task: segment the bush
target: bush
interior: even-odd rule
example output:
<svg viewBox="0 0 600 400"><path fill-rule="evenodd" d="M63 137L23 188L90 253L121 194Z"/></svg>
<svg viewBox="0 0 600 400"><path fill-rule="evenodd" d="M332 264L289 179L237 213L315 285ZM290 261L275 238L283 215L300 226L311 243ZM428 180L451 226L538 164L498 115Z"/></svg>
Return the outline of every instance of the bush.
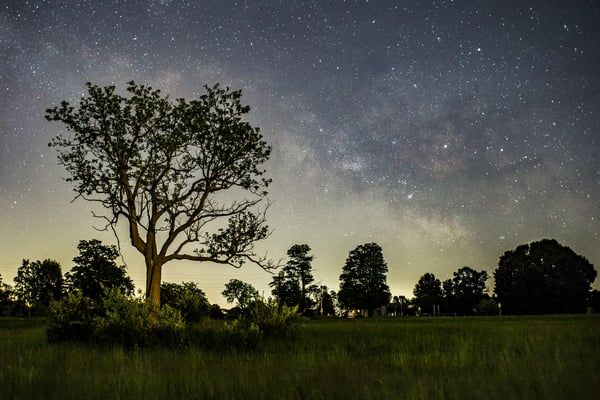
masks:
<svg viewBox="0 0 600 400"><path fill-rule="evenodd" d="M90 299L77 292L72 293L62 300L52 303L49 319L48 340L53 341L84 341L105 344L123 345L128 347L166 345L180 345L184 343L185 324L179 312L168 306L163 307L155 322L150 317L150 307L148 303L127 296L117 289L110 289L105 291L101 305L94 307Z"/></svg>
<svg viewBox="0 0 600 400"><path fill-rule="evenodd" d="M298 306L290 307L284 304L279 305L276 300L270 299L266 301L262 298L251 303L248 308L242 319L248 327L247 329L253 329L252 326L256 325L261 333L270 336L286 336L292 333L299 319Z"/></svg>
<svg viewBox="0 0 600 400"><path fill-rule="evenodd" d="M167 305L179 311L186 322L194 322L198 321L204 316L208 315L210 311L210 305L204 292L193 282L182 282L182 284L166 283L161 283L161 291L160 300L162 305Z"/></svg>
<svg viewBox="0 0 600 400"><path fill-rule="evenodd" d="M47 332L48 337L51 342L68 340L81 341L86 341L90 340L93 334L93 319L96 311L90 298L86 297L79 291L72 291L60 301L54 301L50 304L49 315L49 326Z"/></svg>

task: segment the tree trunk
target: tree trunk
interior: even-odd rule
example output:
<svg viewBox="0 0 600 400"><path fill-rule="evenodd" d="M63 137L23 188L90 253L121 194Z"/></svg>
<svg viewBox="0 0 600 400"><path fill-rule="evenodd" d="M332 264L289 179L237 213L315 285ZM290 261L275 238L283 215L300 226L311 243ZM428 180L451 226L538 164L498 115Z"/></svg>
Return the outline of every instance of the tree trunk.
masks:
<svg viewBox="0 0 600 400"><path fill-rule="evenodd" d="M150 320L157 321L160 310L160 291L162 268L163 263L146 259L146 266L147 270L146 277L146 298L150 301L151 305Z"/></svg>

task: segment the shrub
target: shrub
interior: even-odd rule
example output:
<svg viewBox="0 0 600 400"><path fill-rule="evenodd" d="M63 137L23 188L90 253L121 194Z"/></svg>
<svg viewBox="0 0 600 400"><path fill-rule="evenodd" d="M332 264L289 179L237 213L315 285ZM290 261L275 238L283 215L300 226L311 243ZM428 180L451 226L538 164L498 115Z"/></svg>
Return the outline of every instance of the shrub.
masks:
<svg viewBox="0 0 600 400"><path fill-rule="evenodd" d="M193 282L182 282L182 284L166 283L161 283L161 304L169 306L179 311L186 322L194 322L198 321L204 316L208 315L210 311L210 305L204 292Z"/></svg>
<svg viewBox="0 0 600 400"><path fill-rule="evenodd" d="M50 304L49 315L49 326L47 332L48 337L51 342L68 340L83 341L89 341L93 334L93 320L96 310L90 298L86 297L79 291L73 291L66 295L62 300L54 301Z"/></svg>
<svg viewBox="0 0 600 400"><path fill-rule="evenodd" d="M286 336L292 333L299 319L298 310L298 306L291 307L284 304L279 305L276 300L270 299L268 300L260 299L251 303L248 308L242 319L246 324L248 329L254 329L251 327L255 324L260 332L268 336Z"/></svg>
<svg viewBox="0 0 600 400"><path fill-rule="evenodd" d="M94 307L92 301L78 292L73 292L61 301L54 302L51 307L48 337L49 341L86 341L101 344L123 345L128 347L166 345L180 345L184 343L185 324L179 312L168 306L163 307L156 321L150 319L150 307L148 303L125 295L118 289L109 289L105 291L101 305Z"/></svg>
<svg viewBox="0 0 600 400"><path fill-rule="evenodd" d="M150 340L147 318L148 312L143 302L137 299L133 299L123 295L120 291L110 289L103 299L102 308L101 312L94 317L93 326L94 339L101 343L118 343L127 346L134 346L147 344Z"/></svg>

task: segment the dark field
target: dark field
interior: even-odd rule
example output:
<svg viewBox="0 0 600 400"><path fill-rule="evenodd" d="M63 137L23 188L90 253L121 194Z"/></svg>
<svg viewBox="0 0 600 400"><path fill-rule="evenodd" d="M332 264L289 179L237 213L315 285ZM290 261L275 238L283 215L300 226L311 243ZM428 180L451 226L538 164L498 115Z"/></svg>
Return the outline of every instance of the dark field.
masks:
<svg viewBox="0 0 600 400"><path fill-rule="evenodd" d="M598 399L600 392L600 315L593 315L484 318L421 318L306 321L302 325L294 339L268 341L253 351L221 351L201 349L154 349L126 350L118 348L101 348L71 344L47 344L44 320L0 319L0 399L345 399Z"/></svg>

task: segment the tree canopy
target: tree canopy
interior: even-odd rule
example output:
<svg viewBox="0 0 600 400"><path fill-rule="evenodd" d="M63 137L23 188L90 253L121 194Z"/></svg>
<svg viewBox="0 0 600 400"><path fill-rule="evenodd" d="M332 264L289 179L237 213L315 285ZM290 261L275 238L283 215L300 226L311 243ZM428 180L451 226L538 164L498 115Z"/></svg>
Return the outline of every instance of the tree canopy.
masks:
<svg viewBox="0 0 600 400"><path fill-rule="evenodd" d="M589 303L591 294L591 286L597 275L595 268L586 258L577 254L570 248L562 245L552 238L518 246L513 250L506 251L500 258L498 266L494 273L495 283L495 293L504 313L523 314L583 312Z"/></svg>
<svg viewBox="0 0 600 400"><path fill-rule="evenodd" d="M83 295L97 301L101 299L106 289L114 288L119 290L124 294L128 295L133 293L134 289L133 281L127 276L125 266L118 266L115 261L119 255L119 253L116 247L103 245L101 241L93 239L88 241L84 240L80 241L77 247L80 254L73 259L75 265L70 271L65 274L67 285L72 289L81 291Z"/></svg>
<svg viewBox="0 0 600 400"><path fill-rule="evenodd" d="M443 294L446 302L445 306L446 312L451 311L463 315L471 315L479 313L479 304L487 295L485 294L486 282L488 278L488 274L485 270L479 271L472 268L465 266L454 272L452 278L443 282Z"/></svg>
<svg viewBox="0 0 600 400"><path fill-rule="evenodd" d="M255 243L269 235L265 220L266 206L261 210L255 207L265 198L270 180L264 177L265 170L259 168L269 157L271 149L257 129L242 119L250 108L241 103L241 91L231 91L218 85L205 87L206 93L189 102L183 99L173 101L150 87L129 82L126 96L119 95L114 86L101 87L87 83L87 94L81 99L77 108L64 101L59 106L46 110L47 120L62 122L70 134L56 136L49 145L57 148L59 161L69 174L67 181L73 184L77 197L101 204L106 212L96 215L115 231L119 219L125 219L131 243L144 257L146 266L146 296L151 300L156 315L160 306L160 285L163 264L175 260L207 261L240 267L248 260L268 269L267 261L255 253Z"/></svg>
<svg viewBox="0 0 600 400"><path fill-rule="evenodd" d="M161 285L161 303L169 306L179 311L184 320L190 322L197 321L203 316L208 315L210 308L210 304L203 290L199 288L195 282L182 282L182 284L163 282Z"/></svg>
<svg viewBox="0 0 600 400"><path fill-rule="evenodd" d="M62 298L64 282L60 264L56 261L48 259L41 261L35 261L23 260L22 264L17 271L17 275L14 279L15 285L15 292L20 300L24 302L36 312L45 310L49 305L52 300L57 300Z"/></svg>
<svg viewBox="0 0 600 400"><path fill-rule="evenodd" d="M221 293L226 299L228 303L237 302L237 306L243 311L245 311L252 301L258 300L259 296L259 292L250 284L237 279L231 279L225 286L225 290Z"/></svg>
<svg viewBox="0 0 600 400"><path fill-rule="evenodd" d="M351 308L368 310L370 316L373 314L374 310L389 303L391 296L390 290L386 283L388 268L383 256L383 252L380 246L375 243L369 243L360 245L350 252L340 276L340 289L338 293L338 299L341 305L349 309Z"/></svg>
<svg viewBox="0 0 600 400"><path fill-rule="evenodd" d="M309 284L313 282L314 278L312 274L312 264L313 256L308 254L311 250L307 244L295 244L286 251L289 259L280 273L274 276L273 281L269 284L272 288L272 294L278 299L281 304L285 304L289 306L298 306L300 311L303 312L309 307L311 302L309 296Z"/></svg>
<svg viewBox="0 0 600 400"><path fill-rule="evenodd" d="M419 280L415 286L413 293L415 297L414 301L416 305L426 312L430 312L435 305L439 305L442 298L442 290L441 281L435 277L434 273L425 273Z"/></svg>

